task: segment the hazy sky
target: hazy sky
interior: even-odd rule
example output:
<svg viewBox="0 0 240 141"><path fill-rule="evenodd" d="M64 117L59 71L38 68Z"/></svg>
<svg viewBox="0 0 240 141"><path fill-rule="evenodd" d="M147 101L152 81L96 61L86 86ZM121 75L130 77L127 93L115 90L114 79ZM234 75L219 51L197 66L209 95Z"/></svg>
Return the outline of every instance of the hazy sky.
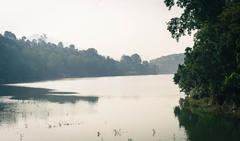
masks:
<svg viewBox="0 0 240 141"><path fill-rule="evenodd" d="M7 30L14 32L19 37L24 36L30 36L34 34L41 34L45 33L48 37L62 41L75 44L79 49L96 48L100 54L112 56L118 60L122 54L138 53L145 59L150 59L174 53L184 52L185 47L192 45L192 37L187 37L181 38L179 43L172 39L170 34L167 30L166 22L170 20L170 18L181 14L181 10L177 9L170 11L166 8L163 2L165 0L0 0L0 32Z"/></svg>

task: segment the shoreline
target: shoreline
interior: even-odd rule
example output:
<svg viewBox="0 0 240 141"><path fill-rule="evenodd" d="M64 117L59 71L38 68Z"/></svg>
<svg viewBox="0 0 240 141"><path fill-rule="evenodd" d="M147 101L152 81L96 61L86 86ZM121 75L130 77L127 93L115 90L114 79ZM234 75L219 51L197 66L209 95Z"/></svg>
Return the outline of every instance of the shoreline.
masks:
<svg viewBox="0 0 240 141"><path fill-rule="evenodd" d="M185 99L181 98L179 101L180 107L191 111L193 113L201 115L202 114L210 114L215 116L219 116L227 118L240 119L240 107L236 107L235 105L231 104L226 104L220 105L216 104L212 104L213 99L211 98L195 99L194 99L190 97L185 97Z"/></svg>
<svg viewBox="0 0 240 141"><path fill-rule="evenodd" d="M3 83L0 82L0 85L8 85L12 84L27 83L41 82L48 81L52 81L65 79L84 78L94 78L109 77L117 77L132 76L150 76L165 75L172 75L174 74L169 74L165 73L163 74L138 74L132 75L134 74L122 75L110 75L94 76L80 76L64 77L53 78L43 79L45 78L41 79L37 79L27 80L18 81L14 81Z"/></svg>

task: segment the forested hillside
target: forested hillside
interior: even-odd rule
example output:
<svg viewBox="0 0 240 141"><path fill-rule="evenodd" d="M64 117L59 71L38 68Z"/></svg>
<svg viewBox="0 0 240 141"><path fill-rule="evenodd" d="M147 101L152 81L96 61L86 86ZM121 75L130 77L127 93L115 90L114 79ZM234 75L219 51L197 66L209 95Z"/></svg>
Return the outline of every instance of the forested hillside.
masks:
<svg viewBox="0 0 240 141"><path fill-rule="evenodd" d="M172 74L176 73L179 65L182 64L183 64L184 60L184 54L171 54L173 55L163 56L159 58L155 59L154 59L150 61L150 64L154 66L154 64L157 68L157 73L162 74Z"/></svg>
<svg viewBox="0 0 240 141"><path fill-rule="evenodd" d="M0 83L5 83L27 81L50 79L60 78L67 77L77 77L100 76L129 75L150 74L156 74L156 66L150 65L148 61L142 61L140 56L138 54L134 54L130 56L123 55L120 61L116 61L108 56L106 57L99 54L96 49L92 48L85 50L80 50L76 49L74 45L64 46L62 42L60 42L57 44L51 43L46 41L46 36L42 36L41 38L37 39L30 40L25 37L20 38L22 39L17 39L15 34L11 32L7 31L2 35L0 33Z"/></svg>

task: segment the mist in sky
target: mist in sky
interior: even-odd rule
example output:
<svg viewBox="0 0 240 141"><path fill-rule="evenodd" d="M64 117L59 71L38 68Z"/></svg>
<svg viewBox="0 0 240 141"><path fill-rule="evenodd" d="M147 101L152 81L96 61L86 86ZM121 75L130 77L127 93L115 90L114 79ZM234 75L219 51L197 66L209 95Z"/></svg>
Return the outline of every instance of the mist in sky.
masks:
<svg viewBox="0 0 240 141"><path fill-rule="evenodd" d="M175 40L171 38L171 34L168 32L166 23L172 18L181 14L181 10L179 9L168 11L168 9L164 4L163 0L0 0L0 32L2 33L7 30L16 33L17 37L26 36L30 36L36 34L41 34L45 33L49 37L56 40L74 44L80 49L96 48L100 54L108 55L119 60L122 54L127 54L138 53L145 59L151 59L170 54L184 52L185 48L193 45L192 37L187 36L180 39L179 44Z"/></svg>

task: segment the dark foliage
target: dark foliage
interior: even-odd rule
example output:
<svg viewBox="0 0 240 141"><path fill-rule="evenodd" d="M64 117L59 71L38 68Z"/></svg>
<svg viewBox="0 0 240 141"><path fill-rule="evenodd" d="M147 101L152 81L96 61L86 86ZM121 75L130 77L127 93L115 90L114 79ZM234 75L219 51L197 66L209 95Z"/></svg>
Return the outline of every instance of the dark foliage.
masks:
<svg viewBox="0 0 240 141"><path fill-rule="evenodd" d="M134 74L132 75L145 74L153 74L156 72L154 67L149 65L147 61L142 62L141 57L137 54L130 56L123 56L120 62L113 59L109 57L105 57L101 55L99 55L96 49L92 48L85 50L80 50L76 49L74 45L69 45L68 47L64 47L63 43L59 42L57 45L53 43L46 42L46 35L43 35L41 38L30 41L25 37L20 38L22 39L17 39L13 33L6 31L3 36L0 33L0 83L7 83L14 82L29 81L60 78L67 77L78 77L101 76L126 75Z"/></svg>
<svg viewBox="0 0 240 141"><path fill-rule="evenodd" d="M169 24L169 29L174 37L177 39L187 31L190 31L194 29L198 29L195 35L194 44L193 48L186 48L184 64L180 65L178 70L175 75L174 80L186 94L196 99L207 97L212 97L217 103L221 105L225 103L228 103L240 105L240 32L240 4L239 0L212 0L208 1L204 0L166 0L165 2L170 9L176 3L178 7L184 8L184 12L180 18L173 19Z"/></svg>

